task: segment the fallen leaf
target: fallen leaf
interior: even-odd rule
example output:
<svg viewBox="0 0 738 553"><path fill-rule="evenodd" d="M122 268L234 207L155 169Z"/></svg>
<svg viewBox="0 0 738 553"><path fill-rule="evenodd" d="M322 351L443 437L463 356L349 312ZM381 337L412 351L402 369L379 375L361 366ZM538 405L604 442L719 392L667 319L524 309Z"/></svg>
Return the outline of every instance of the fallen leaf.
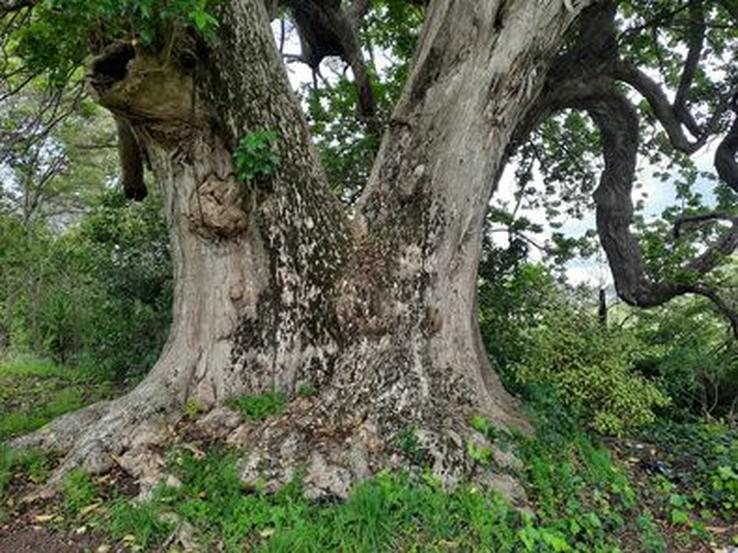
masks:
<svg viewBox="0 0 738 553"><path fill-rule="evenodd" d="M79 513L82 517L96 510L101 504L102 503L98 502L87 506L80 509Z"/></svg>

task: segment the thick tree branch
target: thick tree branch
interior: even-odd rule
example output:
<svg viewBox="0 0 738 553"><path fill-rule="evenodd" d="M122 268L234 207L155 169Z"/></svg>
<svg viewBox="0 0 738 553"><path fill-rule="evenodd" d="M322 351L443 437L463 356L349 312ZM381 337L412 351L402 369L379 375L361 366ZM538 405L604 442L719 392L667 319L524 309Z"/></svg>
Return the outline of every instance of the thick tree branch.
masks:
<svg viewBox="0 0 738 553"><path fill-rule="evenodd" d="M704 45L706 27L702 0L691 0L689 5L690 21L690 32L689 48L674 102L674 112L694 136L699 136L700 128L687 108L687 102L689 94L701 57Z"/></svg>
<svg viewBox="0 0 738 553"><path fill-rule="evenodd" d="M701 148L706 142L709 133L703 133L696 141L690 141L682 128L683 121L677 115L675 108L671 104L663 90L654 80L639 69L626 62L621 61L614 65L614 76L632 86L647 100L668 136L673 146L677 149L687 154L692 154Z"/></svg>
<svg viewBox="0 0 738 553"><path fill-rule="evenodd" d="M357 31L363 19L367 14L371 6L371 0L353 0L353 1L346 11L346 16L355 32Z"/></svg>
<svg viewBox="0 0 738 553"><path fill-rule="evenodd" d="M731 227L722 233L716 242L709 245L703 253L684 266L688 278L672 281L665 280L653 281L648 277L638 241L630 231L633 213L631 194L635 173L638 142L638 119L637 112L626 98L613 92L582 100L577 106L587 109L600 130L603 142L605 163L600 185L594 195L597 208L597 225L599 236L608 258L618 293L623 300L630 304L645 307L661 305L676 296L691 293L706 295L707 286L700 279L711 272L738 247L738 216L719 217L731 221ZM710 217L702 216L702 220L717 219L718 213ZM727 309L724 303L720 305L721 313ZM684 218L680 225L686 224L690 219ZM731 321L735 320L738 315L730 314Z"/></svg>
<svg viewBox="0 0 738 553"><path fill-rule="evenodd" d="M734 190L738 193L738 164L736 161L736 155L738 152L738 93L733 98L731 104L731 108L736 115L733 123L729 130L723 139L716 152L714 161L716 169L720 178Z"/></svg>
<svg viewBox="0 0 738 553"><path fill-rule="evenodd" d="M723 220L724 221L732 221L736 218L732 215L724 212L712 212L703 214L687 216L682 216L677 218L674 223L674 237L678 239L682 236L682 231L684 227L691 227L698 226L704 223Z"/></svg>

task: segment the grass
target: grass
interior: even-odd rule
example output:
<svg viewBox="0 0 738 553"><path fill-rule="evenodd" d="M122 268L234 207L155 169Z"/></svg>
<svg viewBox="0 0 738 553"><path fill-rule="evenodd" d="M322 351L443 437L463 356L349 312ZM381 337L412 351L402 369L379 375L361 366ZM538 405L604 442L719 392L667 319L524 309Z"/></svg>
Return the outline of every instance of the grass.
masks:
<svg viewBox="0 0 738 553"><path fill-rule="evenodd" d="M271 392L258 395L245 395L235 398L230 401L231 407L237 410L247 419L255 421L263 421L270 417L283 413L286 407L286 398L284 394L280 392Z"/></svg>
<svg viewBox="0 0 738 553"><path fill-rule="evenodd" d="M211 448L204 457L185 448L169 453L169 469L182 484L178 487L159 487L150 501L141 505L119 498L94 523L119 541L126 538L129 545L152 551L163 542L174 527L173 521L185 522L203 550L282 552L485 551L508 552L558 552L575 551L612 552L626 549L622 544L635 542L637 551L661 553L666 546L649 512L640 509L627 476L599 441L557 417L551 417L537 436L512 438L527 468L522 476L536 514L522 513L494 492L484 492L467 485L447 492L432 477L385 472L355 487L347 501L314 503L304 498L299 478L273 495L261 494L245 489L238 475L239 451Z"/></svg>
<svg viewBox="0 0 738 553"><path fill-rule="evenodd" d="M41 483L46 480L50 472L50 465L48 457L42 453L34 450L22 451L24 452L16 451L0 443L0 522L7 518L7 514L4 510L5 498L13 479L17 475L22 474L24 479L37 484Z"/></svg>
<svg viewBox="0 0 738 553"><path fill-rule="evenodd" d="M109 396L111 392L111 385L96 379L87 371L59 367L50 362L31 358L19 358L11 361L0 361L0 411L3 415L0 419L0 441L30 432L39 428L58 416L80 408L95 401Z"/></svg>
<svg viewBox="0 0 738 553"><path fill-rule="evenodd" d="M636 482L608 449L549 397L534 402L537 435L531 437L505 434L476 416L471 425L501 446L513 447L526 467L521 475L534 514L518 511L499 495L464 485L452 491L443 490L431 477L385 472L355 487L347 501L314 503L304 498L299 478L272 496L244 489L239 477L239 451L211 446L205 456L185 448L170 451L167 468L182 484L178 487L159 486L149 501L136 504L81 472L72 472L63 483L60 507L65 523L74 528L85 526L131 550L156 551L179 524L185 524L203 550L282 552L483 551L507 552L626 551L661 553L668 549L663 530L670 531L668 544L684 547L711 539L694 521L700 508L711 507L717 514L716 493L710 483L716 471L734 461L738 447L734 430L706 425L693 428L663 426L648 437L674 452L674 462L685 454L702 459L706 465L693 472L687 489L679 489L669 480ZM11 436L36 428L56 416L109 393L109 388L84 374L30 359L0 364L0 404L6 415L0 423L0 436ZM40 482L49 475L50 461L37 452L16 452L0 445L0 508L14 477ZM248 419L260 421L285 411L285 398L280 393L236 398L232 403ZM398 446L409 454L420 451L412 426L398 437ZM185 410L194 418L201 409L194 403ZM691 522L680 522L683 512Z"/></svg>
<svg viewBox="0 0 738 553"><path fill-rule="evenodd" d="M413 481L406 475L384 473L356 487L346 503L314 504L304 498L299 480L294 481L274 495L253 494L244 490L238 475L236 456L228 451L211 452L204 458L197 458L186 450L173 454L171 465L182 484L179 488L160 487L151 502L139 506L122 500L117 501L100 525L110 529L114 537L135 536L135 545L145 549L157 547L172 527L162 523L162 514L187 522L195 531L196 538L205 550L285 552L351 551L370 552L409 550L474 550L485 544L493 545L496 551L517 551L522 542L517 530L526 527L522 517L498 496L466 487L448 494L432 481Z"/></svg>

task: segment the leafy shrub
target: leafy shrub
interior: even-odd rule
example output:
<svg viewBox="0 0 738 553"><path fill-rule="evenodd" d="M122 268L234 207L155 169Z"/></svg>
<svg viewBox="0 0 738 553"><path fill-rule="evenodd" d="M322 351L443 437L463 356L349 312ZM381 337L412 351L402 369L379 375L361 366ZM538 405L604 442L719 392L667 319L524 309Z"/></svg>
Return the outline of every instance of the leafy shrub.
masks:
<svg viewBox="0 0 738 553"><path fill-rule="evenodd" d="M703 519L718 516L730 521L738 517L738 430L722 424L704 422L684 423L663 421L645 430L638 436L654 446L660 461L666 466L666 475L662 477L661 487L668 493L671 506L683 511L684 504L701 509ZM679 505L674 505L674 495L679 495ZM678 517L684 517L677 512Z"/></svg>
<svg viewBox="0 0 738 553"><path fill-rule="evenodd" d="M546 307L557 301L557 296L561 291L556 286L553 276L541 265L522 263L509 267L510 261L496 259L488 252L480 267L480 273L484 278L479 288L479 322L483 340L494 367L500 374L509 389L520 393L520 383L515 377L515 365L521 361L524 354L523 347L526 343L524 337L529 330L541 323L541 313L545 311Z"/></svg>
<svg viewBox="0 0 738 553"><path fill-rule="evenodd" d="M524 384L547 383L553 386L564 405L587 417L595 430L606 434L619 435L629 428L642 426L654 420L653 408L667 405L669 399L654 383L633 371L633 363L640 353L641 345L627 330L601 328L593 314L583 308L559 306L544 314L544 322L524 333L523 357L516 367L516 378Z"/></svg>
<svg viewBox="0 0 738 553"><path fill-rule="evenodd" d="M38 4L34 11L34 17L23 26L16 39L18 53L22 55L29 68L38 71L48 71L52 82L63 82L71 70L82 63L87 51L87 41L91 35L103 36L110 41L138 39L141 44L154 50L163 48L171 38L173 29L190 29L197 32L208 41L216 41L217 20L212 13L216 0L146 0L97 0L93 2L86 0L50 0Z"/></svg>
<svg viewBox="0 0 738 553"><path fill-rule="evenodd" d="M703 298L686 297L673 301L667 306L651 311L642 311L637 314L632 329L640 341L648 346L644 354L636 363L637 370L648 377L658 380L660 388L674 400L665 415L684 420L707 414L717 417L729 415L738 396L738 342L732 338L731 330L726 320L712 309Z"/></svg>
<svg viewBox="0 0 738 553"><path fill-rule="evenodd" d="M81 223L57 235L42 227L25 227L11 217L0 217L0 336L7 349L49 358L63 365L86 365L105 378L133 378L142 374L154 363L167 334L172 296L172 281L167 230L160 214L160 206L154 197L138 205L126 203L120 192L110 192Z"/></svg>
<svg viewBox="0 0 738 553"><path fill-rule="evenodd" d="M732 465L725 465L717 467L711 475L711 484L712 490L717 494L717 503L720 510L727 518L738 514L738 462Z"/></svg>

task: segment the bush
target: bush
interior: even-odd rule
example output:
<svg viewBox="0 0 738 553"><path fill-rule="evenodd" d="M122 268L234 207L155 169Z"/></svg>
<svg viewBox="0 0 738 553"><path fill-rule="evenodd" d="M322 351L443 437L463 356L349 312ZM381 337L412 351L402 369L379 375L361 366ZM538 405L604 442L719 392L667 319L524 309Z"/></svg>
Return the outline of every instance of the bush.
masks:
<svg viewBox="0 0 738 553"><path fill-rule="evenodd" d="M169 322L172 291L171 266L166 228L160 214L160 207L155 198L136 204L127 203L119 192L109 192L94 210L77 225L55 234L43 226L26 227L11 217L0 218L0 347L19 353L26 353L49 358L63 365L87 365L103 377L120 379L137 377L146 371L155 361L166 337Z"/></svg>
<svg viewBox="0 0 738 553"><path fill-rule="evenodd" d="M725 318L713 310L709 302L700 298L684 297L656 310L639 312L632 327L640 341L649 345L647 352L637 363L637 368L642 374L659 381L659 385L674 401L667 414L670 418L688 420L698 416L711 415L717 417L728 415L736 408L738 395L738 343L732 336L731 330Z"/></svg>
<svg viewBox="0 0 738 553"><path fill-rule="evenodd" d="M593 429L605 434L621 435L626 429L646 425L654 420L653 408L666 406L670 400L656 385L633 370L634 361L641 354L643 347L628 330L602 328L593 313L583 307L558 306L544 313L544 321L524 334L522 345L523 357L516 367L516 378L523 384L550 384L564 405L588 418Z"/></svg>
<svg viewBox="0 0 738 553"><path fill-rule="evenodd" d="M730 521L735 520L738 515L738 429L714 422L692 422L688 423L670 422L661 420L659 424L642 431L639 437L652 445L666 468L665 474L669 484L666 488L670 493L677 487L693 507L699 507L707 518L718 516Z"/></svg>

